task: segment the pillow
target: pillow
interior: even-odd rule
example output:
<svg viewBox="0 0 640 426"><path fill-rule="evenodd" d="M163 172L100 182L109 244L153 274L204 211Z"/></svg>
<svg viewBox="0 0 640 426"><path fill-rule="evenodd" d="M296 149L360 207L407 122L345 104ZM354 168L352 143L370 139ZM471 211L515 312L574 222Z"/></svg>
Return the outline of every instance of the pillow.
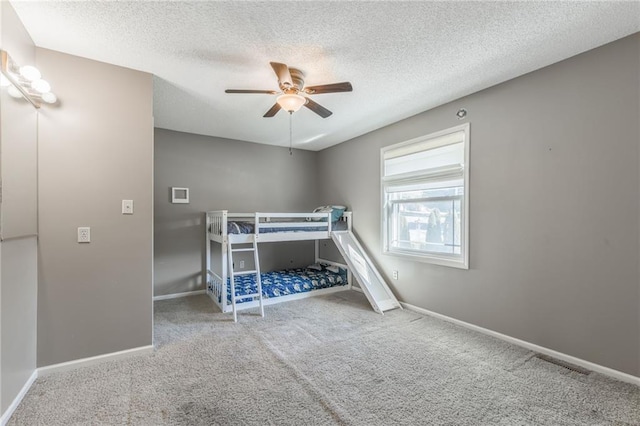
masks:
<svg viewBox="0 0 640 426"><path fill-rule="evenodd" d="M320 206L313 210L313 213L332 213L332 207L330 206ZM310 220L315 221L326 221L326 218L322 217L312 217L314 218L310 218Z"/></svg>
<svg viewBox="0 0 640 426"><path fill-rule="evenodd" d="M319 271L322 271L322 266L319 264L314 264L307 266L307 270L308 269Z"/></svg>
<svg viewBox="0 0 640 426"><path fill-rule="evenodd" d="M334 222L338 221L342 216L347 207L339 205L332 205L330 206L320 206L313 210L314 213L331 213L331 221ZM313 217L315 218L307 218L307 220L320 221L326 221L326 218L319 218Z"/></svg>
<svg viewBox="0 0 640 426"><path fill-rule="evenodd" d="M330 266L326 266L326 270L335 273L339 273L340 269L338 266L332 265L328 265Z"/></svg>

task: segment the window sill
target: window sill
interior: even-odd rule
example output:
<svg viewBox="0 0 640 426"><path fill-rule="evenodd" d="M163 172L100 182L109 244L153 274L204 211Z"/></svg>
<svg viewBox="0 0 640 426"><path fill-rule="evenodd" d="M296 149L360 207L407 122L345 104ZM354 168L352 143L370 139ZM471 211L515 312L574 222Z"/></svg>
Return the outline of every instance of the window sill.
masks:
<svg viewBox="0 0 640 426"><path fill-rule="evenodd" d="M385 255L402 258L409 260L432 264L436 265L468 270L469 268L468 259L453 259L439 256L429 255L424 255L416 254L411 252L393 251L384 250L382 254Z"/></svg>

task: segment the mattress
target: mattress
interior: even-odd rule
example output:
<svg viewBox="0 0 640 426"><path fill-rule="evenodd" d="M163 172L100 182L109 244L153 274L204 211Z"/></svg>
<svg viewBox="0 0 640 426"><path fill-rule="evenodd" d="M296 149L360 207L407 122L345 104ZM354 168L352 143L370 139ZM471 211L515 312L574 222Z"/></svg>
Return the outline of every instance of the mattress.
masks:
<svg viewBox="0 0 640 426"><path fill-rule="evenodd" d="M347 271L343 268L337 268L338 272L334 272L327 269L326 265L322 265L322 270L317 270L306 268L291 269L261 273L262 288L263 298L272 298L294 294L307 292L320 289L347 285ZM235 288L237 296L249 294L257 293L257 287L255 274L235 276ZM231 304L231 296L230 281L227 279L227 301ZM252 298L243 299L237 300L236 303L241 303L253 300Z"/></svg>

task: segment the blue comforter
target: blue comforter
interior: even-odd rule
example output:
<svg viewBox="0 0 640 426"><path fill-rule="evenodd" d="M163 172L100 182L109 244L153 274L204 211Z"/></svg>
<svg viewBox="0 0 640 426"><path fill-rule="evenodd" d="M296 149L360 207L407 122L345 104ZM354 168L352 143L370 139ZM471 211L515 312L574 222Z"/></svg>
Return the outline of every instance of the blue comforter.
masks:
<svg viewBox="0 0 640 426"><path fill-rule="evenodd" d="M307 292L318 289L347 285L347 271L340 267L337 273L330 271L323 267L321 271L306 268L292 269L262 273L261 275L263 298L273 298L293 294ZM257 285L255 281L255 275L243 275L235 277L235 284L236 295L252 294L257 292ZM231 304L231 292L229 279L227 282L227 301ZM251 298L238 300L236 303L240 303L251 301Z"/></svg>

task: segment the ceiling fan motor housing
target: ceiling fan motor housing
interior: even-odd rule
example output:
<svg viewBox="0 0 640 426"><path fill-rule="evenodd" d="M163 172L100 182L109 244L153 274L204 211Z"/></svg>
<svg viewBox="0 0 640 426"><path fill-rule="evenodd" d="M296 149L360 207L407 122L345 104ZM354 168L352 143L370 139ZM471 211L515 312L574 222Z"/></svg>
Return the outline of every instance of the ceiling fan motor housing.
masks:
<svg viewBox="0 0 640 426"><path fill-rule="evenodd" d="M304 74L301 70L294 68L289 68L289 70L292 82L295 89L295 93L302 90L304 86ZM284 87L280 87L285 91L287 90Z"/></svg>

